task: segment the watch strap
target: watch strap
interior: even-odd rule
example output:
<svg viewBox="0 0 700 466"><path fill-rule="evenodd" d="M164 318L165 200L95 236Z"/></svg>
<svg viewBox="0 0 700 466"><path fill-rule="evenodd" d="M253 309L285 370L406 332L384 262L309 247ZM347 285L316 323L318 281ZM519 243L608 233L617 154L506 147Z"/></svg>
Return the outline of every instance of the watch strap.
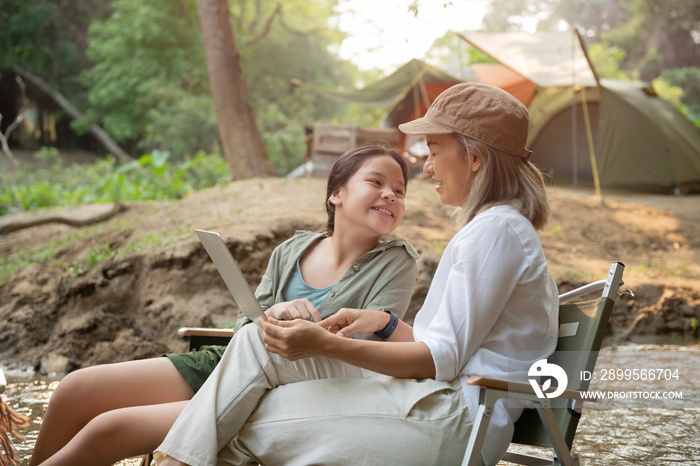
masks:
<svg viewBox="0 0 700 466"><path fill-rule="evenodd" d="M382 309L381 311L390 314L390 319L386 326L382 330L374 333L378 336L384 340L386 340L392 335L396 328L398 324L398 316L392 311L388 309Z"/></svg>

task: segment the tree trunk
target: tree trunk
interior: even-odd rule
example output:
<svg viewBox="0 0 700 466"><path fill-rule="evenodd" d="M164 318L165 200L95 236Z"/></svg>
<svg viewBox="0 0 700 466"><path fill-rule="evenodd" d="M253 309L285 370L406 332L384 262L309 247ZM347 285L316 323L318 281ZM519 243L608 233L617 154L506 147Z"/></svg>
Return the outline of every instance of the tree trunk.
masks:
<svg viewBox="0 0 700 466"><path fill-rule="evenodd" d="M240 55L236 47L231 24L229 7L226 0L197 0L198 11L206 54L207 65L211 90L214 101L220 137L224 154L228 163L232 180L269 175L276 176L276 172L269 160L255 118L243 77L240 62Z"/></svg>

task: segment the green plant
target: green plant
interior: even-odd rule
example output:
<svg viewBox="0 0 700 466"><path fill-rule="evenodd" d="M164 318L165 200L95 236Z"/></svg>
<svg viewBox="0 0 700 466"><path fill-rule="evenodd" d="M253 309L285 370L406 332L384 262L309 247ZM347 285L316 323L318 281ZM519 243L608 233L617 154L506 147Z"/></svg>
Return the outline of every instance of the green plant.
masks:
<svg viewBox="0 0 700 466"><path fill-rule="evenodd" d="M444 253L445 249L446 249L447 243L446 241L436 240L434 240L433 243L433 247L439 251L440 253Z"/></svg>
<svg viewBox="0 0 700 466"><path fill-rule="evenodd" d="M85 262L86 266L89 268L102 262L113 256L113 252L108 241L102 246L97 248L89 250Z"/></svg>
<svg viewBox="0 0 700 466"><path fill-rule="evenodd" d="M693 335L697 337L700 337L700 325L697 318L693 317L692 317L690 323L692 336Z"/></svg>
<svg viewBox="0 0 700 466"><path fill-rule="evenodd" d="M125 164L119 164L111 159L102 159L93 164L65 166L59 152L53 148L45 148L35 154L35 163L21 165L14 177L15 188L24 210L28 211L58 205L74 205L120 201L132 201L180 199L197 190L229 182L230 176L226 162L219 153L207 154L200 152L195 157L173 164L169 152L156 150L142 156L138 160ZM8 186L1 186L0 191L0 215L7 214L9 206L14 202Z"/></svg>
<svg viewBox="0 0 700 466"><path fill-rule="evenodd" d="M672 87L682 89L682 92L674 102L678 106L679 110L687 116L696 126L700 127L700 67L683 67L663 70L658 79L662 80ZM654 87L656 90L657 82L655 79Z"/></svg>
<svg viewBox="0 0 700 466"><path fill-rule="evenodd" d="M674 275L680 277L689 276L689 265L687 262L683 262L678 264L673 272Z"/></svg>

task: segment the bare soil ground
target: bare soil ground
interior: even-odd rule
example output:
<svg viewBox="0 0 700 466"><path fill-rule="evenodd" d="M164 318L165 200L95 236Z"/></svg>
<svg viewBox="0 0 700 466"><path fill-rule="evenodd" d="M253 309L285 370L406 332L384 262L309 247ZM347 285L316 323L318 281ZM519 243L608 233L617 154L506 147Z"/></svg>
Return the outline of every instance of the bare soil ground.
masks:
<svg viewBox="0 0 700 466"><path fill-rule="evenodd" d="M43 372L63 372L89 365L156 356L165 352L186 350L186 343L176 335L180 326L227 326L237 316L236 306L194 234L194 227L220 231L254 287L258 284L272 249L298 229L320 229L326 220L323 205L325 179L255 179L204 190L177 202L128 204L128 210L98 225L79 228L49 223L0 236L0 265L7 270L0 270L0 363L6 367L32 367ZM614 192L604 192L603 203L590 190L556 187L551 193L554 216L541 235L552 273L562 292L586 282L606 277L611 261L625 262L625 282L635 296L625 295L618 301L609 328L610 341L663 336L680 340L693 338L700 311L700 198ZM406 217L396 234L409 240L421 254L420 273L409 313L419 310L443 248L454 233L447 213L439 203L431 182L414 180L409 187ZM23 218L57 214L84 219L110 209L112 205L96 205L70 209L54 209L20 216ZM0 225L18 220L19 216L0 217Z"/></svg>

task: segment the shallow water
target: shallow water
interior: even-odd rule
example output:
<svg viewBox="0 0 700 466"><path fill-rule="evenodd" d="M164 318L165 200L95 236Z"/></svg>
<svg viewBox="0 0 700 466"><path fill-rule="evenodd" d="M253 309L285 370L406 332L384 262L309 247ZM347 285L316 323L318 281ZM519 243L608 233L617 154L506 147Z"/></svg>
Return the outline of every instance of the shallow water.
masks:
<svg viewBox="0 0 700 466"><path fill-rule="evenodd" d="M22 461L22 465L28 464L35 443L37 438L42 419L52 393L58 384L61 377L43 377L33 374L5 371L8 384L6 391L3 397L8 404L16 411L21 414L30 416L30 425L17 433L25 438L26 443L15 441L15 447ZM134 459L127 459L116 464L120 466L140 466L140 459Z"/></svg>
<svg viewBox="0 0 700 466"><path fill-rule="evenodd" d="M597 379L591 381L590 390L682 393L682 399L665 400L633 399L606 400L585 405L572 450L580 456L581 465L685 465L700 464L700 449L697 444L700 439L700 385L694 377L700 364L700 345L656 344L633 344L615 347L605 347L600 353L596 367ZM19 413L31 416L31 425L20 433L28 441L24 444L17 442L16 446L24 465L28 462L48 401L60 378L56 377L39 377L32 374L5 371L9 384L4 398ZM628 376L635 369L669 369L669 371L655 371L661 376L652 380L597 380L611 375L607 370L629 369ZM140 464L133 459L117 463L123 466ZM679 376L673 377L676 368ZM522 447L523 451L535 452ZM622 371L620 377L626 378Z"/></svg>

